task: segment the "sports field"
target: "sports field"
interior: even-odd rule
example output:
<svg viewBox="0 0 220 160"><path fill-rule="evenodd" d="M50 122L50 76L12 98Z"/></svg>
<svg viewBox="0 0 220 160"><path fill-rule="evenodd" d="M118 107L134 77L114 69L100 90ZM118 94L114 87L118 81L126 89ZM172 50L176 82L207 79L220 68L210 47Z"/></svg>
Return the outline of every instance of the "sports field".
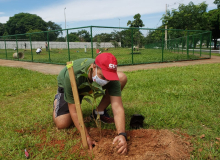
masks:
<svg viewBox="0 0 220 160"><path fill-rule="evenodd" d="M110 48L106 51L103 49L99 49L103 52L109 52L115 55L118 61L119 66L120 65L139 64L145 63L164 62L174 61L189 60L198 59L209 58L209 52L204 52L202 49L201 53L201 57L200 55L200 51L198 50L189 50L189 54L187 56L187 52L186 50L176 49L169 50L155 49L150 49L140 48L139 51L133 51L133 55L132 53L132 49L130 48ZM96 49L93 49L93 55L91 49L87 49L86 53L83 48L79 49L75 48L77 49L70 49L68 54L68 49L51 49L50 51L46 51L44 48L40 54L36 54L36 49L33 49L31 54L31 50L29 50L19 49L18 52L20 52L24 53L24 59L20 59L18 60L25 61L30 61L47 63L64 64L68 61L70 60L74 60L80 58L94 58L97 56L96 51ZM12 54L16 52L12 49L7 49L7 59L14 59ZM4 49L0 50L0 59L5 59L6 57L6 53Z"/></svg>

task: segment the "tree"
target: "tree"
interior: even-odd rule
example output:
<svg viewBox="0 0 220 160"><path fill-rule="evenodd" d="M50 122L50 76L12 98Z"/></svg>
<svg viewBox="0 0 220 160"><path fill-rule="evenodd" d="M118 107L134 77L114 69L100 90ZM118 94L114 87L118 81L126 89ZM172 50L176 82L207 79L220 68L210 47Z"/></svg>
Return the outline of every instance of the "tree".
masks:
<svg viewBox="0 0 220 160"><path fill-rule="evenodd" d="M220 0L216 0L212 3L216 4L218 9L220 8Z"/></svg>
<svg viewBox="0 0 220 160"><path fill-rule="evenodd" d="M0 24L0 36L3 36L5 32L5 24L1 23Z"/></svg>
<svg viewBox="0 0 220 160"><path fill-rule="evenodd" d="M141 20L141 16L139 13L135 15L134 16L133 18L135 19L132 21L129 20L127 23L127 26L131 27L135 27L137 28L146 26L142 23L144 22ZM138 47L141 45L140 42L141 37L141 33L140 33L139 29L135 29L133 34L137 42L136 43Z"/></svg>
<svg viewBox="0 0 220 160"><path fill-rule="evenodd" d="M89 32L85 30L80 30L77 32L77 36L78 35L81 42L91 42L91 38Z"/></svg>
<svg viewBox="0 0 220 160"><path fill-rule="evenodd" d="M19 34L23 34L26 33L31 30L47 31L47 23L40 17L34 14L24 13L18 13L20 14L16 14L12 17L10 17L6 24L6 30L9 35Z"/></svg>
<svg viewBox="0 0 220 160"><path fill-rule="evenodd" d="M46 41L47 40L46 35L43 31L42 33L41 30L35 29L34 30L30 29L27 33L34 33L32 34L31 35L31 40L34 41ZM29 39L30 38L30 34L26 34L26 38Z"/></svg>
<svg viewBox="0 0 220 160"><path fill-rule="evenodd" d="M70 32L72 33L68 34L68 38L69 42L79 42L80 40L76 32Z"/></svg>
<svg viewBox="0 0 220 160"><path fill-rule="evenodd" d="M48 31L55 30L59 30L61 31L57 31L49 32L49 40L51 41L55 41L60 34L62 35L63 34L61 29L63 28L59 27L61 26L51 21L48 21L47 24L47 29Z"/></svg>
<svg viewBox="0 0 220 160"><path fill-rule="evenodd" d="M217 39L220 38L220 10L218 9L213 9L215 10L210 10L207 15L208 19L209 19L209 23L210 29L212 32L212 37L214 41L214 49L218 48L217 47Z"/></svg>
<svg viewBox="0 0 220 160"><path fill-rule="evenodd" d="M192 3L191 1L188 5L180 4L177 11L177 9L175 9L171 10L173 11L168 11L166 15L163 15L162 20L163 24L167 24L169 28L170 29L175 28L175 29L194 30L200 30L207 29L207 23L208 21L206 17L204 16L206 12L207 8L208 5L204 2L197 5L194 5L193 1Z"/></svg>
<svg viewBox="0 0 220 160"><path fill-rule="evenodd" d="M140 20L141 16L139 13L135 15L134 16L133 18L135 19L132 21L129 20L127 23L127 26L131 27L135 27L140 28L138 27L142 27L146 26L144 25L142 20L141 19Z"/></svg>

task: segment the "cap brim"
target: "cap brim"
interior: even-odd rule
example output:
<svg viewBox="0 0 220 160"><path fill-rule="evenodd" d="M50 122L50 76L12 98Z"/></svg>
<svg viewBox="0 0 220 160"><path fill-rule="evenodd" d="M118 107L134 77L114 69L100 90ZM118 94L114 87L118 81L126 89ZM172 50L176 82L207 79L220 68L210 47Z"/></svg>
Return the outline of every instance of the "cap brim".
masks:
<svg viewBox="0 0 220 160"><path fill-rule="evenodd" d="M111 81L115 81L119 80L117 73L118 72L111 72L104 70L102 70L102 72L104 76L106 79Z"/></svg>

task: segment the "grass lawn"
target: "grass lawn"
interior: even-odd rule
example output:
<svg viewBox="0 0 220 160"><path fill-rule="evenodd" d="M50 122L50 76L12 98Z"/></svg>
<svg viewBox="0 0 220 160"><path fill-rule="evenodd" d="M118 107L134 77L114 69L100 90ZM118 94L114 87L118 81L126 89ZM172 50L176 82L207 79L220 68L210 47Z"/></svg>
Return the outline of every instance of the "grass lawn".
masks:
<svg viewBox="0 0 220 160"><path fill-rule="evenodd" d="M169 50L164 50L162 56L162 52L161 48L159 49L148 49L140 48L138 52L134 50L133 59L133 64L148 63L167 61L178 61L182 60L193 59L208 58L208 53L204 52L200 53L203 54L200 56L195 50L195 55L192 50L191 52L190 50L189 55L187 58L186 50L176 49L171 51ZM18 52L23 52L25 56L24 59L19 59L22 61L32 61L32 57L34 62L54 63L61 64L66 64L67 61L69 61L69 56L71 61L80 58L92 58L92 54L91 49L88 48L86 53L85 54L84 49L70 49L70 54L68 54L68 50L66 49L52 49L49 54L44 48L42 52L43 53L37 54L35 53L36 49L33 49L32 55L30 50L23 50L19 49ZM115 55L118 61L119 66L120 65L125 65L132 64L132 59L131 48L109 48L108 51L103 50L105 49L99 49L103 51L101 52L109 52ZM17 51L15 51L11 49L7 49L7 59L13 59L13 54ZM5 59L6 57L5 50L1 49L0 52L0 58ZM96 49L93 49L93 58L97 57L96 56Z"/></svg>
<svg viewBox="0 0 220 160"><path fill-rule="evenodd" d="M136 113L145 115L144 128L149 129L168 129L172 131L178 131L189 134L192 138L192 142L194 149L191 155L192 159L206 159L211 158L220 159L220 141L215 139L220 137L220 64L207 64L205 65L198 65L183 67L175 67L149 70L145 70L130 72L125 72L128 78L128 82L123 91L122 96L126 117L126 129L129 130L129 124L131 116ZM1 108L0 131L0 159L25 159L24 152L25 147L29 149L32 158L39 159L81 159L86 157L78 157L78 153L73 153L69 150L79 141L72 137L77 129L73 128L62 130L57 130L54 125L52 119L52 106L54 95L57 89L57 80L55 75L47 75L36 72L18 68L0 67L1 78L0 85L0 100ZM39 145L42 141L49 142L57 138L64 144L63 148L56 146ZM91 112L91 107L87 102L83 101L82 106L84 117L89 116ZM115 129L115 125L104 125L103 123L102 128L111 129ZM95 127L94 121L86 124L88 126ZM38 135L43 132L45 133L43 139ZM199 137L204 134L204 139Z"/></svg>

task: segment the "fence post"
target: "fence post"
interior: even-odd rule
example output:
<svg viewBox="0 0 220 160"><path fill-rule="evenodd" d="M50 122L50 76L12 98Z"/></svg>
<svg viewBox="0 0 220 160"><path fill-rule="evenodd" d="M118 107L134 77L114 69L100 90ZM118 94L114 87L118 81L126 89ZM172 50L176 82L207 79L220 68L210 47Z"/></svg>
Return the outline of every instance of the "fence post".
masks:
<svg viewBox="0 0 220 160"><path fill-rule="evenodd" d="M68 52L68 58L70 62L70 52L69 45L68 32L68 28L66 32L67 34L67 38L66 36L67 40Z"/></svg>
<svg viewBox="0 0 220 160"><path fill-rule="evenodd" d="M187 30L187 59L189 59L189 32Z"/></svg>
<svg viewBox="0 0 220 160"><path fill-rule="evenodd" d="M194 54L194 49L195 47L194 44L195 46L194 41L194 34L193 37L193 56Z"/></svg>
<svg viewBox="0 0 220 160"><path fill-rule="evenodd" d="M212 31L210 31L210 51L209 56L211 59L211 46L212 40L211 42L212 38Z"/></svg>
<svg viewBox="0 0 220 160"><path fill-rule="evenodd" d="M18 50L18 45L17 38L17 34L16 36L16 50L18 59L19 61Z"/></svg>
<svg viewBox="0 0 220 160"><path fill-rule="evenodd" d="M92 30L92 26L90 26L91 38L91 45L92 57L93 59L93 43Z"/></svg>
<svg viewBox="0 0 220 160"><path fill-rule="evenodd" d="M7 54L6 43L5 36L4 38L5 46L5 50L6 58L7 60Z"/></svg>
<svg viewBox="0 0 220 160"><path fill-rule="evenodd" d="M200 56L201 58L201 54L202 42L202 34L200 34Z"/></svg>
<svg viewBox="0 0 220 160"><path fill-rule="evenodd" d="M51 62L50 53L49 38L49 32L47 32L47 38L48 48L49 58L49 62Z"/></svg>
<svg viewBox="0 0 220 160"><path fill-rule="evenodd" d="M131 30L132 34L131 32L132 40L132 66L133 64L133 27Z"/></svg>
<svg viewBox="0 0 220 160"><path fill-rule="evenodd" d="M32 61L33 63L33 56L32 47L31 34L30 35L30 45L31 49Z"/></svg>
<svg viewBox="0 0 220 160"><path fill-rule="evenodd" d="M164 52L164 40L163 36L164 38L164 33L162 33L162 63L164 60L163 61L164 57L163 58L164 54L163 56ZM166 42L165 41L165 43L166 43Z"/></svg>

